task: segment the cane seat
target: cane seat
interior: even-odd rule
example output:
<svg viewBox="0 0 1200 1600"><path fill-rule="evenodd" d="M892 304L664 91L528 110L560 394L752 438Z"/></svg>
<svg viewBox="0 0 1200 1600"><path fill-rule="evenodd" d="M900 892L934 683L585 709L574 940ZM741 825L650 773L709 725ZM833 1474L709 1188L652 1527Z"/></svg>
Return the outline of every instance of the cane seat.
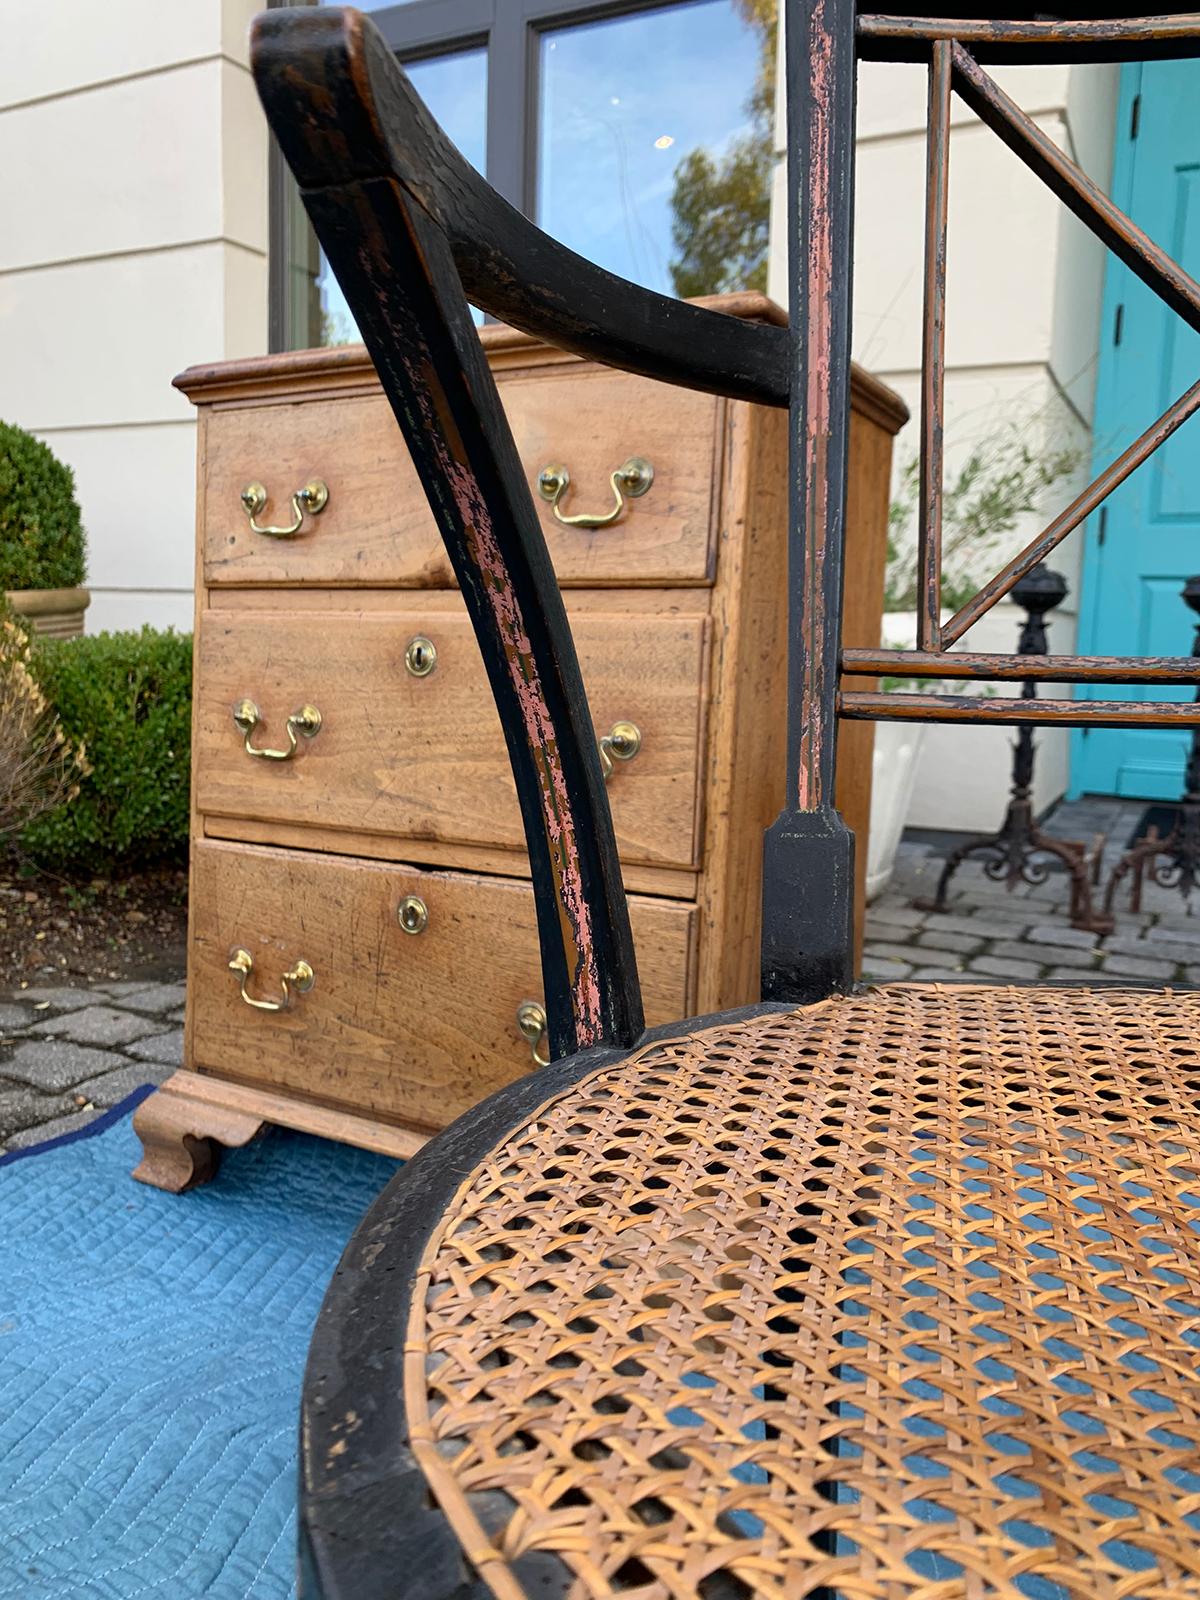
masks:
<svg viewBox="0 0 1200 1600"><path fill-rule="evenodd" d="M354 1508L365 1449L377 1482L416 1475L449 1524L461 1554L452 1594L474 1573L498 1600L826 1596L1173 1597L1200 1593L1200 996L1115 990L897 985L800 1009L771 1009L660 1038L531 1104L517 1126L450 1171L419 1158L378 1204L332 1291L314 1351L309 1451L325 1496L313 1509L319 1539L336 1552L338 1521ZM376 1391L401 1390L406 1429L373 1407L354 1352L366 1254L375 1257ZM369 1438L358 1447L360 1475L340 1479L337 1444L356 1445L343 1420L351 1409Z"/></svg>

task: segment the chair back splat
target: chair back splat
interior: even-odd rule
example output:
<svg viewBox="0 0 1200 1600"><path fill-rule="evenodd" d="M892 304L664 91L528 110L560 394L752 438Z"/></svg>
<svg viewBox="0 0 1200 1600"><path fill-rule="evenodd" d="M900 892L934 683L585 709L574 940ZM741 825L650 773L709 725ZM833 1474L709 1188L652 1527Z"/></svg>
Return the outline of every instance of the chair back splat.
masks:
<svg viewBox="0 0 1200 1600"><path fill-rule="evenodd" d="M1146 661L1068 657L1034 661L950 650L1013 586L1084 521L1121 482L1200 408L1200 382L1193 385L1027 546L946 621L941 618L945 321L951 102L955 92L1070 210L1192 329L1200 329L1200 286L1123 214L999 87L980 63L1115 61L1200 55L1200 19L1194 14L1046 19L1037 17L894 15L840 0L786 0L792 365L789 782L787 807L768 835L764 889L763 998L809 1000L847 989L851 981L852 844L832 805L836 718L1161 727L1196 723L1195 704L999 699L858 691L852 676L883 674L1052 681L1195 683L1196 663L1187 657ZM924 63L928 69L928 98L917 566L917 651L840 649L847 462L856 58Z"/></svg>

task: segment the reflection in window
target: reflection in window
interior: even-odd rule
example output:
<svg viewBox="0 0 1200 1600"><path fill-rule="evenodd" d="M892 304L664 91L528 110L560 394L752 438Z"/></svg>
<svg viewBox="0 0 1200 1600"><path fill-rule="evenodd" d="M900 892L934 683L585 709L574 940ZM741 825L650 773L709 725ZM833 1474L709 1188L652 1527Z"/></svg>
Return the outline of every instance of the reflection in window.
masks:
<svg viewBox="0 0 1200 1600"><path fill-rule="evenodd" d="M473 49L404 65L406 73L437 121L465 158L479 171L485 171L486 145L486 50ZM322 251L318 275L320 307L319 344L338 345L355 341L360 338L347 304Z"/></svg>
<svg viewBox="0 0 1200 1600"><path fill-rule="evenodd" d="M699 0L657 11L550 31L541 40L538 222L548 233L608 269L659 291L687 296L766 286L777 0Z"/></svg>

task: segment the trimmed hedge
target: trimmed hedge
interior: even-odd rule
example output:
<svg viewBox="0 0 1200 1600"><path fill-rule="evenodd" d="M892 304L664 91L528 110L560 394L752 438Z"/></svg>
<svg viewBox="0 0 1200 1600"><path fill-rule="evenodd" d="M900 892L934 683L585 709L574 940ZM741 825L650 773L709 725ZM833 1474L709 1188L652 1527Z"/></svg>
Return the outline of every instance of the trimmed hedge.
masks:
<svg viewBox="0 0 1200 1600"><path fill-rule="evenodd" d="M102 634L69 640L35 640L34 672L68 737L83 742L91 769L74 800L34 822L22 833L22 846L36 862L54 871L91 874L185 859L188 840L192 655L191 636L144 627L140 632Z"/></svg>
<svg viewBox="0 0 1200 1600"><path fill-rule="evenodd" d="M47 445L16 425L0 422L0 591L67 588L83 584L85 571L85 540L72 470L58 459Z"/></svg>

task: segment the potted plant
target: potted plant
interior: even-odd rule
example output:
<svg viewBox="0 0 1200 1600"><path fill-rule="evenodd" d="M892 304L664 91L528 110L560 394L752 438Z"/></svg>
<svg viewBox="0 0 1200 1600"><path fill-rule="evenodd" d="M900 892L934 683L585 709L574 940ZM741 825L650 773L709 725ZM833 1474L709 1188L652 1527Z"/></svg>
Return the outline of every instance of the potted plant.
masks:
<svg viewBox="0 0 1200 1600"><path fill-rule="evenodd" d="M0 594L4 594L12 610L38 634L63 637L81 634L90 595L82 585L85 573L85 540L72 470L57 458L46 444L17 426L0 421Z"/></svg>

